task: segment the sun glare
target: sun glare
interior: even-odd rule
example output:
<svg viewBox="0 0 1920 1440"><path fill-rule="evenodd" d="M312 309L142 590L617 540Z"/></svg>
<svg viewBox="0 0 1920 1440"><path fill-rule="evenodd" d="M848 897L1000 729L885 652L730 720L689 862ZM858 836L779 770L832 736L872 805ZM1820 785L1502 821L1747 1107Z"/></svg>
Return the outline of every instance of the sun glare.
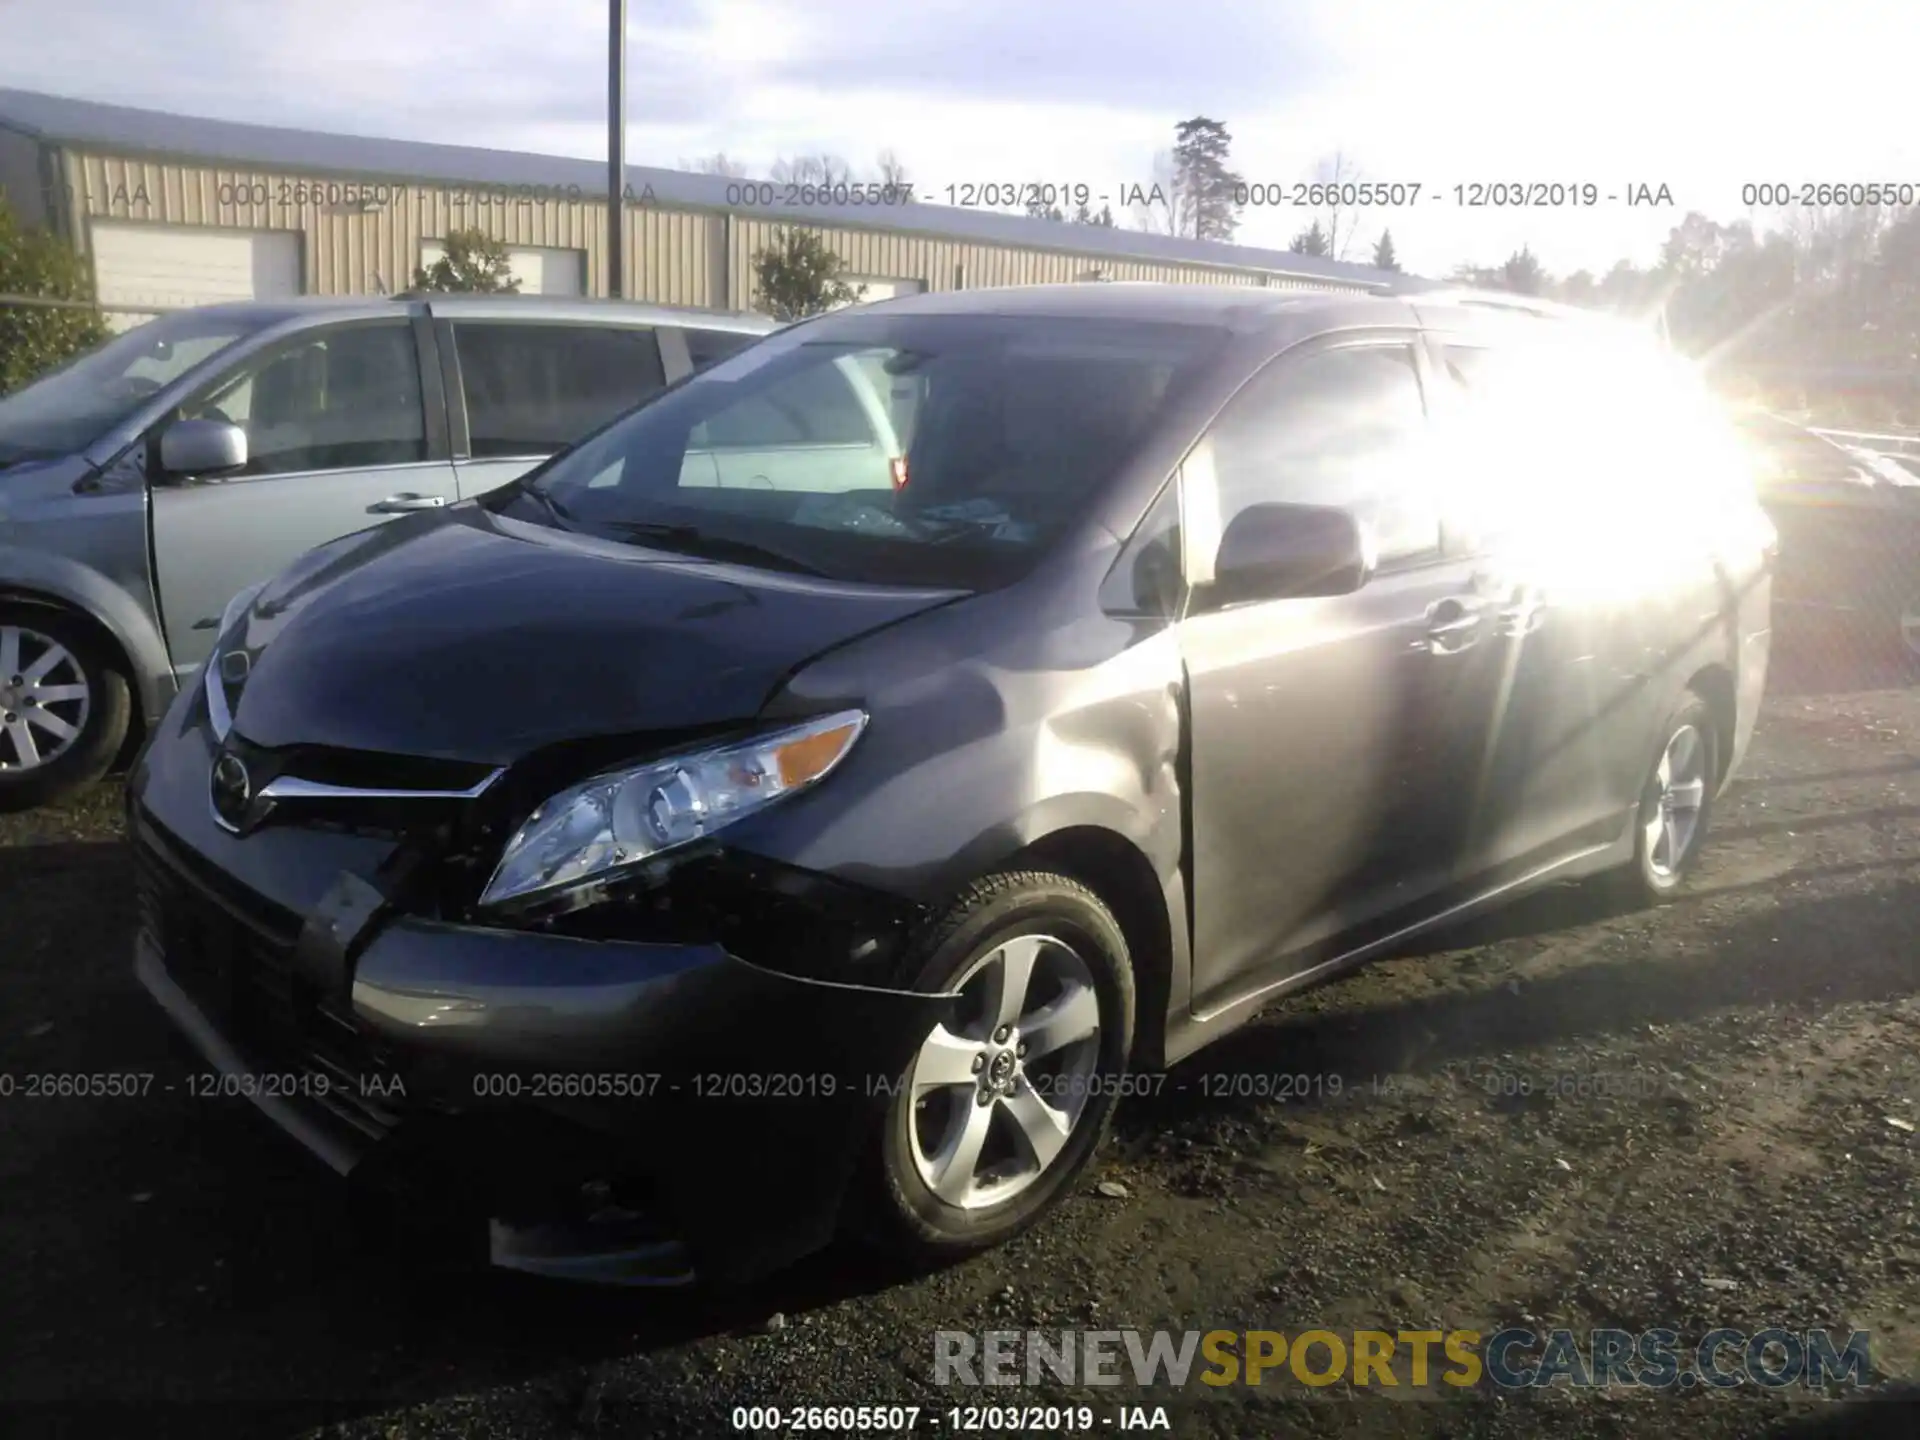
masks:
<svg viewBox="0 0 1920 1440"><path fill-rule="evenodd" d="M1479 534L1501 537L1542 593L1570 598L1634 593L1690 571L1682 562L1752 497L1752 464L1725 411L1691 364L1638 337L1595 344L1587 340L1540 348L1480 384L1487 402L1456 426L1457 445L1445 469L1456 512Z"/></svg>

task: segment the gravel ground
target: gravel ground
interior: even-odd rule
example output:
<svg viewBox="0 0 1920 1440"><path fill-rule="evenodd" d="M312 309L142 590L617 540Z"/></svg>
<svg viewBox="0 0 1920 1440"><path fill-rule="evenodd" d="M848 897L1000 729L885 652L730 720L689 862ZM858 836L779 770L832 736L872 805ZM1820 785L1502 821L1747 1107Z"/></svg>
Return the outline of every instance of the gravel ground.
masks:
<svg viewBox="0 0 1920 1440"><path fill-rule="evenodd" d="M0 819L0 1073L152 1072L141 1099L0 1099L0 1430L9 1435L685 1437L727 1434L733 1405L881 1402L938 1410L988 1397L932 1383L933 1331L1038 1328L1301 1329L1559 1327L1868 1329L1881 1390L1920 1377L1920 965L1920 693L1878 676L1826 676L1810 661L1783 666L1743 779L1725 802L1694 890L1658 913L1613 914L1590 887L1562 887L1286 1005L1170 1074L1157 1096L1127 1102L1098 1172L1035 1235L937 1275L891 1275L860 1256L833 1254L730 1298L577 1291L460 1269L403 1232L351 1215L336 1186L243 1104L164 1091L195 1068L129 975L130 885L112 785L55 811ZM1164 1405L1181 1435L1692 1436L1920 1434L1920 1419L1901 1405L1810 1400L1803 1391L1462 1393L1418 1405L1284 1381L1257 1388L992 1392L991 1398L1090 1403L1104 1420L1125 1404ZM1218 1097L1218 1076L1319 1076L1291 1099Z"/></svg>

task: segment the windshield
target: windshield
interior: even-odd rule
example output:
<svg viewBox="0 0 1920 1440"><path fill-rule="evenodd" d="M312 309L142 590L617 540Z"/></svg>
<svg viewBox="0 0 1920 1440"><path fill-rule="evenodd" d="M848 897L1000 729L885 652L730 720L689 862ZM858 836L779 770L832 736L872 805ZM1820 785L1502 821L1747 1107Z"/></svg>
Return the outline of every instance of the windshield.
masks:
<svg viewBox="0 0 1920 1440"><path fill-rule="evenodd" d="M983 588L1021 574L1084 510L1174 394L1217 348L1223 333L1208 328L1045 316L838 316L760 344L665 393L569 453L510 496L517 512L544 521L718 557L739 558L851 580Z"/></svg>
<svg viewBox="0 0 1920 1440"><path fill-rule="evenodd" d="M0 398L0 466L27 459L50 458L85 448L139 408L146 400L197 366L258 329L266 320L188 311L154 319L109 340L10 395Z"/></svg>

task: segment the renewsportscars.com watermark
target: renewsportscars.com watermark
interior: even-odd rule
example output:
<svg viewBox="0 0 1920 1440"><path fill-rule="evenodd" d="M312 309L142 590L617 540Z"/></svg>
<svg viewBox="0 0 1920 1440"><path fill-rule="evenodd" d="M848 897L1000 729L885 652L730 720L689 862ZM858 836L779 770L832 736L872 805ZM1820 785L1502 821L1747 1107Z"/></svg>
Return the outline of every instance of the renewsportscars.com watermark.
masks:
<svg viewBox="0 0 1920 1440"><path fill-rule="evenodd" d="M934 1384L943 1386L1132 1385L1140 1388L1282 1384L1412 1390L1490 1386L1498 1389L1627 1387L1645 1389L1870 1386L1873 1373L1868 1332L1772 1327L1753 1331L1719 1328L1689 1342L1673 1330L1565 1329L1437 1330L1171 1331L1162 1330L938 1331L934 1334Z"/></svg>

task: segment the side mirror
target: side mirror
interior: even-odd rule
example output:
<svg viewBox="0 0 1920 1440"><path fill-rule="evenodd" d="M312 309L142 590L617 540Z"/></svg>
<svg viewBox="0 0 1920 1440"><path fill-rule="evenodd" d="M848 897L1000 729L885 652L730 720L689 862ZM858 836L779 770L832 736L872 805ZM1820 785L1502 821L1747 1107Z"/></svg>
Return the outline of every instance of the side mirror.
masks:
<svg viewBox="0 0 1920 1440"><path fill-rule="evenodd" d="M240 427L225 421L206 419L184 419L171 424L160 436L160 469L168 475L193 476L225 473L243 468L248 463L248 442L246 434Z"/></svg>
<svg viewBox="0 0 1920 1440"><path fill-rule="evenodd" d="M1216 562L1210 599L1216 607L1245 601L1347 594L1359 590L1371 578L1376 562L1376 551L1366 527L1352 513L1340 508L1283 504L1255 504L1240 511L1225 530Z"/></svg>

